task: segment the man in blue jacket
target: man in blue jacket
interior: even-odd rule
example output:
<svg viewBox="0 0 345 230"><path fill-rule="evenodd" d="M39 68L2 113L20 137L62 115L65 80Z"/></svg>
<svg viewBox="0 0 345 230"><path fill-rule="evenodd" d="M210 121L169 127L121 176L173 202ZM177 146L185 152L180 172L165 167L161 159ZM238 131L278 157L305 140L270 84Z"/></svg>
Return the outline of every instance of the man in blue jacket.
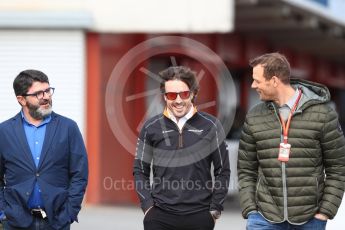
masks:
<svg viewBox="0 0 345 230"><path fill-rule="evenodd" d="M22 108L16 116L0 124L0 205L1 219L4 229L69 229L72 222L77 221L77 215L80 210L88 179L88 164L87 155L83 140L77 124L72 120L52 112L52 96L54 92L54 88L50 86L48 78L45 74L37 70L24 70L16 77L13 83L14 91L18 102Z"/></svg>

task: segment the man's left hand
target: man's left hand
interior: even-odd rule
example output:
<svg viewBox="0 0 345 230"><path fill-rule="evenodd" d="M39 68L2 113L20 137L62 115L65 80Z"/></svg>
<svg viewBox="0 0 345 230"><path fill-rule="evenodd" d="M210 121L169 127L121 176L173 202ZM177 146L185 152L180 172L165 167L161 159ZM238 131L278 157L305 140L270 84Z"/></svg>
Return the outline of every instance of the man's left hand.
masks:
<svg viewBox="0 0 345 230"><path fill-rule="evenodd" d="M327 221L329 218L327 216L320 213L318 213L314 215L314 218L324 221Z"/></svg>

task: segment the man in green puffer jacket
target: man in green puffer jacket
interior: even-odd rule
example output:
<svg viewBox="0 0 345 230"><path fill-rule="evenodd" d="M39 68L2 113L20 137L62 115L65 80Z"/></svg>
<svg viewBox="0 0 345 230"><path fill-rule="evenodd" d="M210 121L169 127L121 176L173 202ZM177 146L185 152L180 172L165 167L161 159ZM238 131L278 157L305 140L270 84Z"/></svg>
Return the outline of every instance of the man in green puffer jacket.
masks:
<svg viewBox="0 0 345 230"><path fill-rule="evenodd" d="M253 82L251 87L257 91L263 103L258 104L248 112L240 140L238 160L238 173L240 192L240 201L243 217L248 218L247 230L266 229L296 229L300 230L315 229L325 230L327 220L335 217L343 196L345 184L345 139L335 111L330 105L330 94L327 88L323 85L300 79L290 79L290 66L285 56L278 53L269 53L250 60L250 65L253 69Z"/></svg>

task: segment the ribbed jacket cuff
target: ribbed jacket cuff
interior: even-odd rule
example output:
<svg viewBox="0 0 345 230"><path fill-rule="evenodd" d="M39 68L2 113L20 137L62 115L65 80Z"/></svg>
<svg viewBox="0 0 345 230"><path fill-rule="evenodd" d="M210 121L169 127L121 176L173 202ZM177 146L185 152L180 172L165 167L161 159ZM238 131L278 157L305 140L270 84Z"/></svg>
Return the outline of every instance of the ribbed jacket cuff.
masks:
<svg viewBox="0 0 345 230"><path fill-rule="evenodd" d="M330 220L334 218L334 216L329 210L322 208L320 208L319 211L319 213L324 215L327 216Z"/></svg>
<svg viewBox="0 0 345 230"><path fill-rule="evenodd" d="M211 203L210 208L210 210L216 210L220 212L223 211L223 206L221 204Z"/></svg>

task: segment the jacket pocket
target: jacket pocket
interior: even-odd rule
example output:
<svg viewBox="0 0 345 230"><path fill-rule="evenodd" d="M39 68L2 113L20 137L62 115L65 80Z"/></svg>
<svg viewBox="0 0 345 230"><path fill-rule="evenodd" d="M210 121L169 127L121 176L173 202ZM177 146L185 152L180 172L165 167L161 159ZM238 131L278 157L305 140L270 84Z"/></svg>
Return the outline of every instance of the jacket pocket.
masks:
<svg viewBox="0 0 345 230"><path fill-rule="evenodd" d="M256 186L255 197L255 201L258 206L258 191L260 187L261 178L263 177L259 176Z"/></svg>
<svg viewBox="0 0 345 230"><path fill-rule="evenodd" d="M5 206L3 211L9 223L18 227L25 228L29 226L32 221L32 217L25 207L26 207L26 200L21 196L19 191L12 188L6 187L4 190L4 194Z"/></svg>
<svg viewBox="0 0 345 230"><path fill-rule="evenodd" d="M316 206L319 207L319 181L317 177L315 178L316 184Z"/></svg>

